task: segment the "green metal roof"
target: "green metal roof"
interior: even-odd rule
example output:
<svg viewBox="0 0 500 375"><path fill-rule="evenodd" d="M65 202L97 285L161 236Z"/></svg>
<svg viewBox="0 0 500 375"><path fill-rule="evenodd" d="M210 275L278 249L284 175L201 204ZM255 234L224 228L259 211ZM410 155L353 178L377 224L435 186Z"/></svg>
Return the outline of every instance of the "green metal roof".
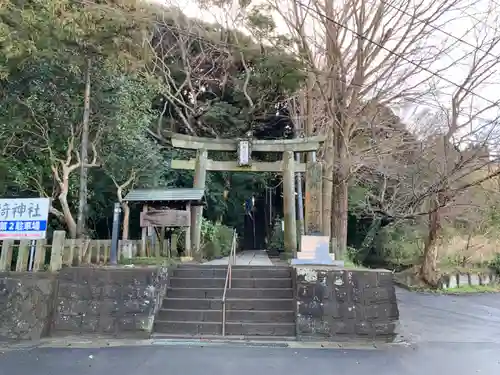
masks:
<svg viewBox="0 0 500 375"><path fill-rule="evenodd" d="M204 189L194 188L169 188L167 189L138 189L132 190L125 196L124 200L131 202L162 201L201 201L204 195Z"/></svg>

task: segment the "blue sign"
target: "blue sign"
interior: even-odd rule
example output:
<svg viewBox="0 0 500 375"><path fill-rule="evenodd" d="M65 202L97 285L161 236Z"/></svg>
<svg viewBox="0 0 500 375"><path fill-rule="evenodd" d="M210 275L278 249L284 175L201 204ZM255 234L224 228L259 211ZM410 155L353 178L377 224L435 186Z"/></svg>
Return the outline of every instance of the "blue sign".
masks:
<svg viewBox="0 0 500 375"><path fill-rule="evenodd" d="M245 200L245 212L249 215L252 210L253 209L252 200L251 198Z"/></svg>
<svg viewBox="0 0 500 375"><path fill-rule="evenodd" d="M0 231L12 232L23 231L35 231L46 230L47 225L47 221L0 221Z"/></svg>
<svg viewBox="0 0 500 375"><path fill-rule="evenodd" d="M15 199L0 199L0 239L41 239L45 238L47 227L48 216L50 207L50 198L17 198Z"/></svg>

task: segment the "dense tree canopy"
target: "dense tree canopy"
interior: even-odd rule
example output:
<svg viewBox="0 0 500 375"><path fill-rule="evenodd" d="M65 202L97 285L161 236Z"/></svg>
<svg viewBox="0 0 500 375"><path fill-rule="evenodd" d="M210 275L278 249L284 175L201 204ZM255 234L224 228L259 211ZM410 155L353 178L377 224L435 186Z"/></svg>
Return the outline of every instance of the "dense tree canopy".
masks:
<svg viewBox="0 0 500 375"><path fill-rule="evenodd" d="M191 157L190 151L171 150L165 130L206 135L240 136L250 129L278 139L291 127L286 116L276 114L276 109L299 85L303 74L297 61L278 50L264 49L247 37L187 18L176 10L159 8L140 8L134 1L94 2L62 0L23 2L3 1L0 10L0 67L2 84L0 101L1 186L5 196L53 196L54 225L66 228L75 236L75 215L77 204L80 138L82 129L85 77L90 63L91 93L90 97L89 198L89 222L100 235L107 235L106 223L113 202L121 199L131 187L174 186L192 186L191 172L168 170L169 160L175 157ZM209 175L207 217L223 221L242 227L243 202L257 190L262 190L271 175L214 173ZM221 154L213 158L224 159L232 156ZM224 193L225 189L231 191L228 198Z"/></svg>

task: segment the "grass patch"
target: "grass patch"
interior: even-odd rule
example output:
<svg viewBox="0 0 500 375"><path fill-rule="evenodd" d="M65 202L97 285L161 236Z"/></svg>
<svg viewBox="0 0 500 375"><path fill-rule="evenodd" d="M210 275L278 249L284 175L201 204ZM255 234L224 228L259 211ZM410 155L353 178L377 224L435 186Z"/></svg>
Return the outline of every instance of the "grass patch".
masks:
<svg viewBox="0 0 500 375"><path fill-rule="evenodd" d="M475 285L471 286L469 285L464 287L444 289L441 291L448 294L459 294L480 293L493 293L500 292L500 285Z"/></svg>
<svg viewBox="0 0 500 375"><path fill-rule="evenodd" d="M177 263L175 259L163 257L135 257L130 259L121 259L119 263L121 265L138 265L136 266L144 265L148 265L155 266L153 265L164 266L168 266Z"/></svg>
<svg viewBox="0 0 500 375"><path fill-rule="evenodd" d="M472 286L466 286L457 288L441 289L432 289L427 287L413 286L404 286L409 290L419 292L431 293L443 295L464 295L471 294L492 293L496 293L500 292L500 285L476 285Z"/></svg>
<svg viewBox="0 0 500 375"><path fill-rule="evenodd" d="M362 269L367 269L367 267L365 267L362 265L357 264L353 262L350 260L344 260L344 266L345 268Z"/></svg>
<svg viewBox="0 0 500 375"><path fill-rule="evenodd" d="M463 273L461 274L471 273L478 274L483 273L487 273L491 272L491 269L487 267L473 266L468 267L451 265L449 264L441 264L438 266L440 273Z"/></svg>

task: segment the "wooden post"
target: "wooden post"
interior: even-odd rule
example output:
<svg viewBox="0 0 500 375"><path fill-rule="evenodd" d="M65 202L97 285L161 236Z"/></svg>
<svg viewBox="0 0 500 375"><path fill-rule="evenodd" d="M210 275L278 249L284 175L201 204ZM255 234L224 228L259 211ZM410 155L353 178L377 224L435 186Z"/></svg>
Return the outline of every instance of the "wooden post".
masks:
<svg viewBox="0 0 500 375"><path fill-rule="evenodd" d="M68 246L68 250L64 249L63 257L62 259L62 263L63 265L72 266L73 262L74 253L74 249L76 245L76 240L74 239L70 239L66 241L66 242Z"/></svg>
<svg viewBox="0 0 500 375"><path fill-rule="evenodd" d="M297 249L297 227L296 218L295 197L294 174L294 157L293 152L289 151L283 152L283 163L284 167L283 176L283 196L284 218L284 233L285 251L290 252L295 258Z"/></svg>
<svg viewBox="0 0 500 375"><path fill-rule="evenodd" d="M170 247L171 257L176 258L178 257L177 242L178 238L177 234L173 233L171 236L171 245Z"/></svg>
<svg viewBox="0 0 500 375"><path fill-rule="evenodd" d="M201 234L201 229L203 210L203 206L194 206L191 210L191 246L192 250L190 255L185 254L188 256L192 256L192 252L200 252ZM208 153L206 149L199 149L197 154L193 187L198 188L205 189L207 167Z"/></svg>
<svg viewBox="0 0 500 375"><path fill-rule="evenodd" d="M154 228L150 225L147 226L146 246L146 252L145 256L148 257L153 257L155 253L155 245Z"/></svg>
<svg viewBox="0 0 500 375"><path fill-rule="evenodd" d="M92 243L90 239L87 238L83 240L82 253L84 254L82 262L84 263L82 264L91 264L92 257L93 247Z"/></svg>
<svg viewBox="0 0 500 375"><path fill-rule="evenodd" d="M191 226L189 226L185 228L185 255L189 257L192 256L191 241L192 231ZM186 211L191 211L191 205L189 201L186 206ZM193 220L192 217L192 212L191 214L191 224Z"/></svg>
<svg viewBox="0 0 500 375"><path fill-rule="evenodd" d="M83 255L84 247L84 241L81 239L77 239L75 240L74 259L74 263L77 267L78 266L82 264L84 253Z"/></svg>
<svg viewBox="0 0 500 375"><path fill-rule="evenodd" d="M168 256L168 250L166 246L165 245L166 241L165 240L166 233L166 229L165 227L161 227L159 231L159 241L160 255L166 257Z"/></svg>
<svg viewBox="0 0 500 375"><path fill-rule="evenodd" d="M12 240L3 240L2 247L2 249L0 257L0 271L9 271L11 270L11 266L13 251L13 245L14 241Z"/></svg>
<svg viewBox="0 0 500 375"><path fill-rule="evenodd" d="M295 171L296 179L297 201L297 222L298 230L301 236L305 234L305 223L304 219L305 215L304 210L304 203L303 196L302 181L304 180L304 176L299 172ZM300 153L296 153L295 156L297 164L300 164L301 160L301 156ZM298 238L298 245L300 248L300 238Z"/></svg>
<svg viewBox="0 0 500 375"><path fill-rule="evenodd" d="M123 251L124 243L127 241L121 240L118 241L117 256L117 261L119 265L120 263L121 259L122 260L123 255Z"/></svg>
<svg viewBox="0 0 500 375"><path fill-rule="evenodd" d="M102 244L102 240L94 240L93 243L94 243L95 251L95 258L94 262L95 264L99 264L100 263L102 258L101 255Z"/></svg>
<svg viewBox="0 0 500 375"><path fill-rule="evenodd" d="M145 257L146 256L146 252L147 234L147 227L143 227L142 229L141 238L141 242L140 255L141 257ZM148 211L148 207L145 203L143 206L142 212L145 213Z"/></svg>
<svg viewBox="0 0 500 375"><path fill-rule="evenodd" d="M23 272L27 271L30 247L30 240L21 240L19 245L18 247L18 251L16 265L16 272Z"/></svg>
<svg viewBox="0 0 500 375"><path fill-rule="evenodd" d="M54 231L51 251L51 255L49 269L52 273L53 272L60 270L62 266L62 256L64 251L65 239L65 235L66 235L65 231Z"/></svg>
<svg viewBox="0 0 500 375"><path fill-rule="evenodd" d="M111 244L112 241L110 240L105 240L104 243L104 254L103 252L104 260L104 264L110 263Z"/></svg>
<svg viewBox="0 0 500 375"><path fill-rule="evenodd" d="M306 223L306 234L311 234L315 232L321 232L322 224L322 167L320 163L316 162L309 162L307 167L306 178L306 208L305 206L306 215L305 219Z"/></svg>
<svg viewBox="0 0 500 375"><path fill-rule="evenodd" d="M152 244L154 251L154 255L156 258L160 258L161 256L161 250L162 243L160 240L159 236L157 236L157 232L155 228L153 226L152 229L152 234L151 236Z"/></svg>
<svg viewBox="0 0 500 375"><path fill-rule="evenodd" d="M44 239L39 239L41 240L37 240L36 245L35 256L33 264L33 272L35 272L39 271L43 268L45 260L46 249L45 244L46 246L46 240Z"/></svg>
<svg viewBox="0 0 500 375"><path fill-rule="evenodd" d="M135 243L139 242L138 241L126 240L122 240L121 243L121 250L120 255L121 253L121 258L125 259L130 259L133 257L137 256L137 247Z"/></svg>
<svg viewBox="0 0 500 375"><path fill-rule="evenodd" d="M167 239L163 241L162 252L164 257L171 258L171 251L169 241L168 239Z"/></svg>
<svg viewBox="0 0 500 375"><path fill-rule="evenodd" d="M30 240L21 240L18 249L18 253L16 265L16 272L23 272L27 271L30 247Z"/></svg>

